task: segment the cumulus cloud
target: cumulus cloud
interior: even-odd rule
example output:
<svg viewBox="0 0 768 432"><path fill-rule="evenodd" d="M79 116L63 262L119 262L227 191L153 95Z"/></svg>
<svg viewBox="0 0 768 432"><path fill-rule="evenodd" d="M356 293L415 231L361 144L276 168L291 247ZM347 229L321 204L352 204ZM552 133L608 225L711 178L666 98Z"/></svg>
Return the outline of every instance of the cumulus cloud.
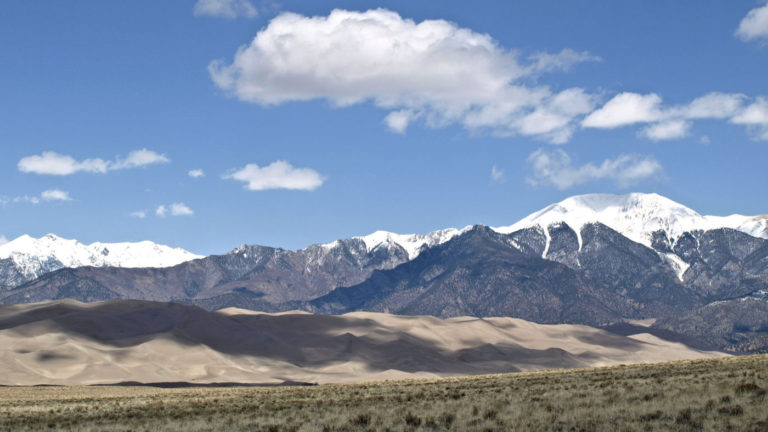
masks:
<svg viewBox="0 0 768 432"><path fill-rule="evenodd" d="M761 39L768 40L768 3L767 5L750 10L746 16L742 19L736 32L736 36L745 41L749 41Z"/></svg>
<svg viewBox="0 0 768 432"><path fill-rule="evenodd" d="M155 214L160 217L173 216L190 216L194 214L194 211L185 204L181 202L165 205L158 205L155 210Z"/></svg>
<svg viewBox="0 0 768 432"><path fill-rule="evenodd" d="M166 156L147 149L142 149L130 152L125 158L118 157L111 161L95 158L86 159L79 161L70 156L48 151L41 154L24 157L18 162L17 167L21 172L45 175L54 175L65 176L80 172L97 173L141 167L154 164L166 163L171 162Z"/></svg>
<svg viewBox="0 0 768 432"><path fill-rule="evenodd" d="M334 10L328 16L308 17L292 13L284 13L271 20L268 26L260 31L250 44L239 48L231 63L216 60L209 65L210 75L217 86L238 99L267 106L289 102L323 99L339 107L371 101L378 107L390 111L383 122L394 132L403 133L412 121L418 119L433 128L458 123L469 129L484 129L503 135L532 135L547 139L565 136L559 130L569 127L577 115L591 111L592 105L574 111L572 106L562 107L563 97L544 86L523 85L523 78L542 72L567 69L580 62L596 60L592 55L567 49L555 54L538 53L523 62L515 52L501 47L490 35L477 33L444 20L426 20L418 23L387 10L377 9L364 12ZM543 119L544 125L535 124L538 119ZM582 102L593 101L584 95ZM571 91L584 94L583 90Z"/></svg>
<svg viewBox="0 0 768 432"><path fill-rule="evenodd" d="M258 10L249 0L199 0L195 3L193 11L196 16L206 16L233 19L238 17L255 18L258 14Z"/></svg>
<svg viewBox="0 0 768 432"><path fill-rule="evenodd" d="M72 199L68 192L58 189L49 189L51 190L46 190L41 193L41 199L47 201L71 201Z"/></svg>
<svg viewBox="0 0 768 432"><path fill-rule="evenodd" d="M499 183L503 182L505 179L505 174L503 170L498 168L495 164L491 169L491 178L492 182Z"/></svg>
<svg viewBox="0 0 768 432"><path fill-rule="evenodd" d="M321 186L326 179L312 168L296 168L286 161L278 160L264 167L260 167L256 164L248 164L241 169L230 172L223 177L226 179L233 179L247 183L246 189L257 191L275 189L304 190L311 191Z"/></svg>
<svg viewBox="0 0 768 432"><path fill-rule="evenodd" d="M203 170L201 169L194 169L189 171L188 170L188 175L193 178L199 178L204 176L205 174Z"/></svg>
<svg viewBox="0 0 768 432"><path fill-rule="evenodd" d="M601 180L611 180L615 182L621 187L628 187L640 181L657 177L662 174L663 170L660 163L650 156L626 155L621 155L615 159L607 159L598 165L591 163L579 166L574 166L570 157L566 152L560 149L548 150L540 149L529 156L528 161L533 173L525 181L534 186L553 186L561 190L592 181Z"/></svg>

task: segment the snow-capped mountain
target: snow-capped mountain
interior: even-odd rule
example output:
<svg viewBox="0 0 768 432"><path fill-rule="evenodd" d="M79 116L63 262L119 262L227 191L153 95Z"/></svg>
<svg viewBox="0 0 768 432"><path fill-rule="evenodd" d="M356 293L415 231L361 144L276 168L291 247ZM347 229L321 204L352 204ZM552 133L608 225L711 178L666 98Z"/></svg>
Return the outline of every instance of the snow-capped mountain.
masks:
<svg viewBox="0 0 768 432"><path fill-rule="evenodd" d="M574 196L552 205L532 214L511 226L494 228L499 233L510 233L526 228L541 227L547 235L549 225L565 223L575 231L581 244L580 232L583 226L590 223L601 223L617 231L635 242L651 247L654 232L663 231L667 237L669 244L673 244L685 232L702 231L723 228L731 228L759 238L768 239L768 215L754 216L733 215L724 217L702 215L691 209L657 194L631 193L626 195L594 194Z"/></svg>
<svg viewBox="0 0 768 432"><path fill-rule="evenodd" d="M63 268L74 268L87 266L102 267L106 266L132 268L153 267L157 268L173 266L184 262L202 257L182 249L156 244L150 241L113 243L102 243L98 242L86 245L72 239L63 239L51 233L40 238L23 235L0 246L0 284L13 286L37 278L43 274Z"/></svg>
<svg viewBox="0 0 768 432"><path fill-rule="evenodd" d="M427 234L399 234L380 230L365 236L352 237L363 241L366 247L368 253L380 247L385 247L389 249L396 247L400 247L407 252L409 261L416 258L422 250L444 243L465 232L472 227L467 227L460 229L450 228L431 232ZM341 241L337 240L323 245L324 248L331 249L339 245Z"/></svg>

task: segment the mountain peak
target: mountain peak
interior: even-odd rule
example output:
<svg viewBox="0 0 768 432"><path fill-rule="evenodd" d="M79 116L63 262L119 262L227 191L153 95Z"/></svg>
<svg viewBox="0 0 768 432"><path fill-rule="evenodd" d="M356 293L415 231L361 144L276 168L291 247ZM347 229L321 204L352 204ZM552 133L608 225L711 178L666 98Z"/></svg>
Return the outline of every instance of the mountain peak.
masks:
<svg viewBox="0 0 768 432"><path fill-rule="evenodd" d="M64 267L101 266L128 267L170 267L186 261L202 257L179 248L173 248L148 241L131 243L127 242L119 243L102 243L98 242L87 245L73 239L66 239L50 233L39 238L23 235L0 246L0 259L11 259L19 265L29 267L32 262L58 262Z"/></svg>
<svg viewBox="0 0 768 432"><path fill-rule="evenodd" d="M566 223L579 234L583 226L590 223L601 223L619 232L636 242L650 246L653 232L664 231L671 241L686 232L722 228L732 228L757 237L768 238L768 222L765 218L734 215L725 217L711 216L704 216L693 210L668 198L655 193L630 193L621 195L607 194L591 194L574 196L546 207L510 226L496 228L498 232L509 233L525 228L536 227L546 228L555 223Z"/></svg>

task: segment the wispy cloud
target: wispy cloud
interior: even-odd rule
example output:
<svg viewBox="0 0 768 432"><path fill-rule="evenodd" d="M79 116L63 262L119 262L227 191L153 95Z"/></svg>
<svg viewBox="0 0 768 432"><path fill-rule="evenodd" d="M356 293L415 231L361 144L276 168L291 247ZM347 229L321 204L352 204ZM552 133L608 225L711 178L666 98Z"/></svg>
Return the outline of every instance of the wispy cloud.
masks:
<svg viewBox="0 0 768 432"><path fill-rule="evenodd" d="M95 158L86 159L79 161L71 156L48 151L41 154L24 157L18 162L17 167L21 172L45 175L54 175L65 176L80 172L97 173L105 173L111 171L143 167L149 165L166 163L171 162L166 156L147 149L142 149L130 152L125 158L118 157L111 161Z"/></svg>
<svg viewBox="0 0 768 432"><path fill-rule="evenodd" d="M308 17L292 13L284 13L271 20L268 26L259 32L250 44L239 49L232 62L214 61L209 66L210 75L218 87L241 100L268 106L294 101L324 99L340 107L371 101L377 106L389 112L384 121L389 129L402 134L417 119L431 128L459 123L468 129L502 135L526 135L561 142L569 137L577 118L593 109L594 98L579 88L555 92L545 85L531 85L526 78L546 72L568 69L578 63L598 60L593 55L568 49L555 53L537 53L523 60L516 52L503 48L491 37L443 20L428 20L416 22L384 9L357 12L336 9L327 16Z"/></svg>
<svg viewBox="0 0 768 432"><path fill-rule="evenodd" d="M242 168L224 175L224 179L231 179L240 181L246 183L246 189L257 191L276 189L303 190L310 191L314 190L321 186L326 178L311 168L296 168L286 161L279 160L261 168L256 164L249 164Z"/></svg>
<svg viewBox="0 0 768 432"><path fill-rule="evenodd" d="M746 16L742 19L736 32L735 35L745 41L761 40L768 41L768 3L763 6L750 10Z"/></svg>
<svg viewBox="0 0 768 432"><path fill-rule="evenodd" d="M8 239L3 235L0 235L0 246L4 245L4 244L8 243Z"/></svg>
<svg viewBox="0 0 768 432"><path fill-rule="evenodd" d="M491 169L491 178L492 182L499 183L503 182L505 179L505 174L503 170L498 168L495 164Z"/></svg>
<svg viewBox="0 0 768 432"><path fill-rule="evenodd" d="M525 180L533 186L553 186L558 189L564 190L583 183L600 180L611 180L615 182L621 187L628 187L640 181L659 177L663 172L663 167L651 156L621 155L614 159L607 159L597 165L590 163L579 166L574 166L570 157L566 152L560 149L546 150L540 149L529 156L528 162L532 170L532 175Z"/></svg>
<svg viewBox="0 0 768 432"><path fill-rule="evenodd" d="M130 212L130 216L141 219L143 219L147 217L146 211L136 211L131 213Z"/></svg>
<svg viewBox="0 0 768 432"><path fill-rule="evenodd" d="M249 0L199 0L195 3L193 11L196 16L206 16L231 19L240 17L253 18L258 15L258 9Z"/></svg>

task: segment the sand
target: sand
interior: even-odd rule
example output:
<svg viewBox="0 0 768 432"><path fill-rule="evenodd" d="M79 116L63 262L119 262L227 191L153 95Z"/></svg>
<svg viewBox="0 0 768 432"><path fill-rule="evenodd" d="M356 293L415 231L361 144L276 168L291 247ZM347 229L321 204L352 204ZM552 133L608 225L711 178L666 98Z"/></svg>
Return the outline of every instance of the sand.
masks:
<svg viewBox="0 0 768 432"><path fill-rule="evenodd" d="M86 304L67 300L54 302L0 307L0 385L82 385L127 382L180 382L205 383L229 382L275 384L290 381L314 383L337 383L409 378L437 377L561 368L574 368L727 356L723 353L699 350L646 333L623 336L587 326L573 325L543 325L512 318L484 318L463 317L444 320L428 316L399 316L379 313L357 312L339 316L314 315L301 312L268 314L230 308L216 313L177 304L121 300Z"/></svg>

